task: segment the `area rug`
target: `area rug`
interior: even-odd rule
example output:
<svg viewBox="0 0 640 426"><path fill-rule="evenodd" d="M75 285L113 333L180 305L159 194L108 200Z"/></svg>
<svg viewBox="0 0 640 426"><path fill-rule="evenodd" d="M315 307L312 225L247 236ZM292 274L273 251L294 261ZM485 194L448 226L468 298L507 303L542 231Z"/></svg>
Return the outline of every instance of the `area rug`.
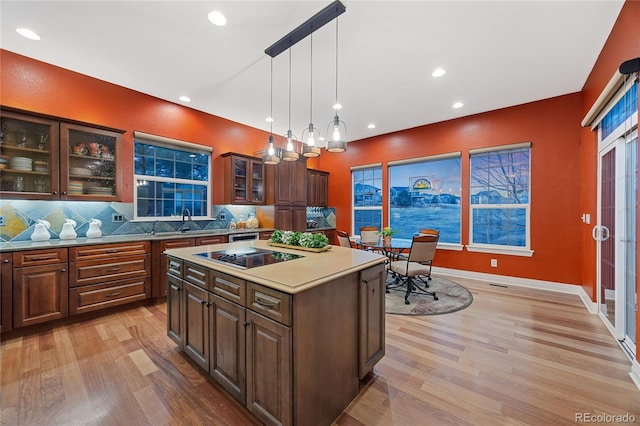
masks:
<svg viewBox="0 0 640 426"><path fill-rule="evenodd" d="M416 293L412 293L409 298L410 304L404 304L405 287L402 286L397 289L392 289L386 295L386 313L392 314L409 315L435 315L455 312L463 309L469 306L473 300L472 294L463 286L453 281L437 276L432 276L428 290L437 292L438 300L434 300L433 296ZM389 274L387 283L393 284L395 279Z"/></svg>

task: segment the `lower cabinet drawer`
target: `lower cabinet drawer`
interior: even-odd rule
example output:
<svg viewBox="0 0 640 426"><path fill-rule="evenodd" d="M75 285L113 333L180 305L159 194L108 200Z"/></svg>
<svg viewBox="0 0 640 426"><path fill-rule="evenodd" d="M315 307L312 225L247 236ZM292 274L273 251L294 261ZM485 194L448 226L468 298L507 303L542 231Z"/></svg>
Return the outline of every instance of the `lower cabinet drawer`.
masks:
<svg viewBox="0 0 640 426"><path fill-rule="evenodd" d="M144 276L151 274L150 261L150 255L139 255L126 258L117 258L110 262L103 260L98 260L75 262L71 262L70 266L69 287L74 287L101 283L108 281Z"/></svg>
<svg viewBox="0 0 640 426"><path fill-rule="evenodd" d="M76 287L69 290L69 310L71 315L82 313L119 305L149 298L151 289L151 281L149 276L144 277L128 279L110 282L101 284Z"/></svg>
<svg viewBox="0 0 640 426"><path fill-rule="evenodd" d="M292 326L292 296L288 294L256 284L252 282L247 282L247 308L259 313L269 318L288 326Z"/></svg>

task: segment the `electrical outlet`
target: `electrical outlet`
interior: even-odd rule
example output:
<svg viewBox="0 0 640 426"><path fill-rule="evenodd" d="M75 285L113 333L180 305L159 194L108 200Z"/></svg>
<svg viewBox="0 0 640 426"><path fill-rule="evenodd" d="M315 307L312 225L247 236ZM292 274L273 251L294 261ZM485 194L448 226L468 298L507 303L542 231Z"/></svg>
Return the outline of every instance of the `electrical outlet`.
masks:
<svg viewBox="0 0 640 426"><path fill-rule="evenodd" d="M497 267L497 259L491 259L491 267Z"/></svg>
<svg viewBox="0 0 640 426"><path fill-rule="evenodd" d="M124 216L121 214L113 213L112 216L112 222L116 223L119 222L123 222L124 220Z"/></svg>
<svg viewBox="0 0 640 426"><path fill-rule="evenodd" d="M225 220L226 218L226 214L224 213L220 213L219 216L220 220Z"/></svg>
<svg viewBox="0 0 640 426"><path fill-rule="evenodd" d="M0 226L5 226L6 224L6 220L4 215L0 215Z"/></svg>

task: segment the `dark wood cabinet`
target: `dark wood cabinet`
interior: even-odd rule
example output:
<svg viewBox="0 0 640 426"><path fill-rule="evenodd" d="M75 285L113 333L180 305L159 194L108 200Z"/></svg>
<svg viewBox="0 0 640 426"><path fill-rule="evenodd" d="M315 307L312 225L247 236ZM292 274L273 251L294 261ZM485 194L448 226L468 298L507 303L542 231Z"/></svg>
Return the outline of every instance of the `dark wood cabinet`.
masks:
<svg viewBox="0 0 640 426"><path fill-rule="evenodd" d="M204 370L209 371L209 345L208 298L208 294L204 289L184 281L183 285L184 311L184 320L183 347L185 352Z"/></svg>
<svg viewBox="0 0 640 426"><path fill-rule="evenodd" d="M63 318L68 316L68 278L66 249L44 251L20 252L13 254L13 327L17 328Z"/></svg>
<svg viewBox="0 0 640 426"><path fill-rule="evenodd" d="M359 378L362 379L385 354L385 270L383 265L379 265L362 271L360 274L359 305Z"/></svg>
<svg viewBox="0 0 640 426"><path fill-rule="evenodd" d="M118 162L121 156L120 148L122 131L84 124L71 123L57 120L56 118L2 109L0 114L2 142L0 146L1 153L8 161L2 164L2 176L0 176L0 191L5 198L23 199L84 200L115 201L120 199L121 171Z"/></svg>
<svg viewBox="0 0 640 426"><path fill-rule="evenodd" d="M69 311L71 315L97 310L146 299L151 296L151 247L149 241L121 243L73 247L69 249Z"/></svg>
<svg viewBox="0 0 640 426"><path fill-rule="evenodd" d="M259 420L268 425L292 425L292 408L293 396L292 387L293 377L291 347L292 343L291 328L285 326L262 316L249 310L247 314L247 342L246 349L247 379L247 397L246 406Z"/></svg>
<svg viewBox="0 0 640 426"><path fill-rule="evenodd" d="M13 302L12 297L13 286L12 255L11 253L1 253L0 258L0 332L4 332L9 331L13 328L12 307Z"/></svg>
<svg viewBox="0 0 640 426"><path fill-rule="evenodd" d="M308 169L307 198L307 205L311 207L328 207L328 181L329 173L322 171L312 169Z"/></svg>
<svg viewBox="0 0 640 426"><path fill-rule="evenodd" d="M260 205L265 204L265 166L261 159L234 153L226 153L221 155L223 160L224 176L224 189L223 196L225 204Z"/></svg>
<svg viewBox="0 0 640 426"><path fill-rule="evenodd" d="M275 228L277 229L304 232L307 230L306 223L307 216L306 211L306 207L282 205L275 205Z"/></svg>
<svg viewBox="0 0 640 426"><path fill-rule="evenodd" d="M283 161L269 170L273 170L273 200L268 200L268 204L280 205L299 206L306 207L307 203L307 177L306 160L299 160L295 161Z"/></svg>
<svg viewBox="0 0 640 426"><path fill-rule="evenodd" d="M246 310L244 306L231 302L213 294L209 294L209 318L210 353L209 374L243 405L246 399L245 349L246 331Z"/></svg>
<svg viewBox="0 0 640 426"><path fill-rule="evenodd" d="M183 349L183 338L184 332L183 328L184 318L184 310L182 294L183 288L183 281L178 277L170 274L167 278L167 322L168 336L178 345L179 349Z"/></svg>
<svg viewBox="0 0 640 426"><path fill-rule="evenodd" d="M152 282L151 297L166 297L168 289L167 286L166 271L168 270L167 261L168 263L167 257L164 253L165 250L175 248L190 247L195 245L195 238L186 238L182 239L178 239L154 241L152 244Z"/></svg>

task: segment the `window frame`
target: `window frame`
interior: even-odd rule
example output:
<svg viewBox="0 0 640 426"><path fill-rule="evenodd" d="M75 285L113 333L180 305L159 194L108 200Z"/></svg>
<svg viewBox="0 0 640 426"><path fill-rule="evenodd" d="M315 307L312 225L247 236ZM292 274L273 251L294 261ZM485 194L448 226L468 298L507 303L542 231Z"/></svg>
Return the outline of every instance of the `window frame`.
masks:
<svg viewBox="0 0 640 426"><path fill-rule="evenodd" d="M383 200L384 194L382 170L382 163L371 164L351 167L351 210L352 214L351 221L351 235L359 235L359 229L356 229L356 211L380 211L380 222L379 226L381 230L383 226ZM362 171L366 169L376 170L377 168L380 172L380 198L381 196L380 206L355 206L356 196L354 189L355 185L354 176L354 172Z"/></svg>
<svg viewBox="0 0 640 426"><path fill-rule="evenodd" d="M468 221L469 227L468 238L468 242L465 246L468 251L531 257L535 253L531 248L531 207L532 203L531 184L531 166L532 146L531 142L513 144L471 150L469 150L469 195L468 199L469 207L469 216ZM516 204L475 204L471 202L473 182L472 161L472 157L476 155L494 152L518 150L524 148L528 149L528 180L527 184L528 192L528 202ZM474 227L473 223L474 213L477 210L492 209L522 209L525 209L525 246L516 246L496 244L474 243L473 238Z"/></svg>
<svg viewBox="0 0 640 426"><path fill-rule="evenodd" d="M166 183L170 183L178 185L193 185L200 186L206 189L207 196L205 201L206 211L205 215L191 215L192 220L211 220L213 211L212 200L212 184L213 148L197 144L135 131L134 133L133 160L134 164L133 171L133 221L173 221L183 218L177 213L170 216L138 216L138 181L152 182L161 184ZM135 168L136 146L139 143L155 146L161 148L207 156L207 165L208 177L206 181L171 177L155 176L135 174Z"/></svg>

